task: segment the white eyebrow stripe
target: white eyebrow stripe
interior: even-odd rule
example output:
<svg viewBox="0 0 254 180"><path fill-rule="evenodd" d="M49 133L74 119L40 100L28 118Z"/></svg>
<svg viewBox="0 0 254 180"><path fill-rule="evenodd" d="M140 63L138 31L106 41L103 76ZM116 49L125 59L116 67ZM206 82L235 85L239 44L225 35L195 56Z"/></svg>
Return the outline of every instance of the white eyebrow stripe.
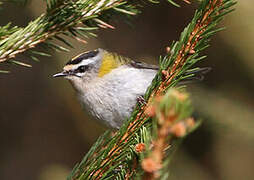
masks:
<svg viewBox="0 0 254 180"><path fill-rule="evenodd" d="M76 69L81 66L85 66L93 63L95 61L92 59L86 59L82 61L78 64L72 65L72 68L73 70Z"/></svg>
<svg viewBox="0 0 254 180"><path fill-rule="evenodd" d="M78 64L76 65L88 65L93 63L96 61L92 58L90 59L86 59L81 62Z"/></svg>

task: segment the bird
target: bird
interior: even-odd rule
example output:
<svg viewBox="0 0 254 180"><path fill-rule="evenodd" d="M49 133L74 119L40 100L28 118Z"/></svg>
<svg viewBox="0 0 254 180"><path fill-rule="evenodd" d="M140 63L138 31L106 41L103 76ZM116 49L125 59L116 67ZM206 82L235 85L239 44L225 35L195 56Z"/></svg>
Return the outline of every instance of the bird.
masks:
<svg viewBox="0 0 254 180"><path fill-rule="evenodd" d="M86 111L96 120L110 128L119 129L128 117L130 117L138 99L143 96L160 68L156 65L148 64L147 63L135 61L131 59L108 51L101 48L100 48L82 53L69 60L63 68L62 72L54 74L53 77L62 77L68 80L75 90L79 100Z"/></svg>

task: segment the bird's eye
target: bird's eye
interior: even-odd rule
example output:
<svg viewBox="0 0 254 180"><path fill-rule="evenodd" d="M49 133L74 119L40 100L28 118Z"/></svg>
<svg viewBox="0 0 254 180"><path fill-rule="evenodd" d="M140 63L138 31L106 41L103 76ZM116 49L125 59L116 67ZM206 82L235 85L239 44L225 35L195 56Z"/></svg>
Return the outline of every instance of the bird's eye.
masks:
<svg viewBox="0 0 254 180"><path fill-rule="evenodd" d="M85 72L88 68L88 66L81 66L76 70L81 73Z"/></svg>

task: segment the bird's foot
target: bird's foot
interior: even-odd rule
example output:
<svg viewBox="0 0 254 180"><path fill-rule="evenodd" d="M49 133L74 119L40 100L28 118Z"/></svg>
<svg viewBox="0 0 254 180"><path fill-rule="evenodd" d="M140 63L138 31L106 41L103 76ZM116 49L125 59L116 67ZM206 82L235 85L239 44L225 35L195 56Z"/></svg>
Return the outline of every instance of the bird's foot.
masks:
<svg viewBox="0 0 254 180"><path fill-rule="evenodd" d="M137 99L137 101L139 105L146 105L147 102L146 101L144 98L144 96L140 95L142 96L138 96Z"/></svg>

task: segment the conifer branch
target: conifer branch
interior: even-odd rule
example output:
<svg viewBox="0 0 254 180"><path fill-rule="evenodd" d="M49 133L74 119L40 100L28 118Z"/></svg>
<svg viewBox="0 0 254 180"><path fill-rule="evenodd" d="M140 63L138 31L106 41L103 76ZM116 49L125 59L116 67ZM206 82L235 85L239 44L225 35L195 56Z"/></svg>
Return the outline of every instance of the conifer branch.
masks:
<svg viewBox="0 0 254 180"><path fill-rule="evenodd" d="M222 20L223 16L232 11L232 6L236 3L232 0L203 0L195 14L190 24L185 28L180 37L179 41L173 43L167 49L169 53L165 56L160 58L160 69L146 93L145 98L148 103L144 105L138 105L130 118L113 136L108 132L99 139L82 161L82 162L75 167L69 177L69 179L76 179L80 180L89 179L126 179L141 178L144 172L140 165L140 160L144 159L144 154L138 154L136 150L143 149L139 147L150 147L152 138L154 133L158 134L157 141L161 142L160 146L157 142L152 152L150 148L152 156L147 156L157 159L155 162L159 165L156 170L149 172L145 170L145 175L151 179L156 178L157 172L163 170L162 160L164 161L163 151L167 143L171 145L169 149L171 151L176 147L179 141L174 139L167 141L169 133L177 135L174 131L173 122L175 122L180 118L175 118L182 114L172 113L177 116L169 116L170 121L165 121L156 128L158 124L156 121L152 121L151 110L153 100L165 95L169 89L176 86L179 82L188 78L194 76L194 72L199 71L199 68L190 68L197 62L205 58L205 56L200 56L201 51L208 47L208 43L211 36L223 28L217 28L217 24ZM185 130L187 120L182 122L174 128L186 131ZM161 133L170 128L172 131L165 134ZM167 154L166 162L170 159L171 155ZM187 109L183 114L188 113Z"/></svg>
<svg viewBox="0 0 254 180"><path fill-rule="evenodd" d="M69 36L82 42L86 42L80 38L83 37L87 37L96 35L90 31L98 29L99 27L108 28L113 28L107 22L113 15L122 14L126 16L135 15L139 12L134 5L125 0L100 0L96 1L92 0L80 0L76 1L66 0L47 0L47 12L28 24L26 28L20 28L16 27L10 28L10 24L0 28L0 62L9 62L24 66L26 64L11 60L16 57L16 55L33 48L39 44L46 43L47 46L56 50L66 50L66 48L51 42L46 42L46 40L51 40L54 38L70 47L72 46L60 35ZM37 59L35 55L47 55L49 54L36 51L31 51L33 59Z"/></svg>
<svg viewBox="0 0 254 180"><path fill-rule="evenodd" d="M108 28L115 29L108 21L117 15L123 15L127 17L135 15L139 13L138 8L140 1L119 0L80 0L76 1L70 0L46 0L47 6L46 12L23 28L19 27L10 27L10 23L0 28L0 63L11 63L30 67L30 65L21 62L17 60L13 60L17 55L26 51L29 51L31 55L31 59L38 61L37 55L46 56L50 56L50 54L33 50L33 51L30 50L43 43L49 48L58 51L68 51L68 49L58 44L54 44L49 40L55 39L63 43L68 47L72 47L70 43L65 40L66 35L83 43L87 42L83 39L93 36L97 36L92 32L100 28ZM26 3L27 0L15 0L12 2L19 2ZM167 0L172 4L177 5L171 0ZM150 1L154 3L158 1Z"/></svg>
<svg viewBox="0 0 254 180"><path fill-rule="evenodd" d="M154 102L147 108L149 116L153 117L156 122L156 126L153 130L155 135L154 135L152 143L153 147L151 148L147 148L146 154L149 154L141 162L142 169L144 170L144 174L142 179L147 180L152 180L160 178L167 176L168 172L167 168L169 161L165 162L164 163L164 159L168 156L166 149L173 145L173 138L181 138L194 129L194 127L196 128L198 124L195 125L194 119L190 118L191 114L191 108L189 99L187 94L174 89L170 89L165 96L156 98ZM163 172L163 167L164 169L165 172Z"/></svg>

